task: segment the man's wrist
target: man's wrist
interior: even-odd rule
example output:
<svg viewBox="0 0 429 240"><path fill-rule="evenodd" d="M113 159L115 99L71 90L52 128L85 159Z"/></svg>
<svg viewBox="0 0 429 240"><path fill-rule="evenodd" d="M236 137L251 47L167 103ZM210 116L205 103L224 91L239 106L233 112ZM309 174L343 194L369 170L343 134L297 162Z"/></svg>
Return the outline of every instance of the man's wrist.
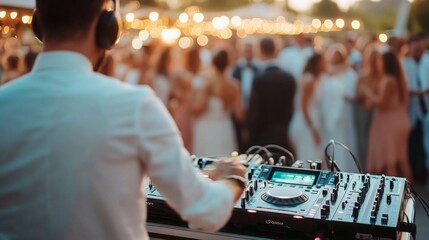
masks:
<svg viewBox="0 0 429 240"><path fill-rule="evenodd" d="M236 175L228 175L230 176L222 177L222 179L231 181L232 182L237 185L240 189L244 190L246 188L247 184L247 180L243 177Z"/></svg>

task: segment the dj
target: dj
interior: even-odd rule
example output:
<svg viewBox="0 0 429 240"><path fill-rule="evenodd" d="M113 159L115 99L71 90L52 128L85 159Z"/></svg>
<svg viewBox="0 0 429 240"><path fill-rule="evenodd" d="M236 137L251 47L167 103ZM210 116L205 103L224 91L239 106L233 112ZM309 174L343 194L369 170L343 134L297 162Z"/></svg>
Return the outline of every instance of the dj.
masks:
<svg viewBox="0 0 429 240"><path fill-rule="evenodd" d="M191 228L213 231L220 229L228 220L235 202L242 193L245 169L242 165L228 159L217 165L212 174L213 181L198 175L191 165L189 154L184 148L176 126L161 102L148 87L134 87L120 83L93 71L100 64L106 50L113 46L118 36L118 22L114 12L107 10L112 3L105 0L36 0L36 10L33 20L36 35L44 42L43 51L39 56L31 73L0 88L0 239L148 239L145 227L146 206L142 181L145 176L149 176L154 184Z"/></svg>

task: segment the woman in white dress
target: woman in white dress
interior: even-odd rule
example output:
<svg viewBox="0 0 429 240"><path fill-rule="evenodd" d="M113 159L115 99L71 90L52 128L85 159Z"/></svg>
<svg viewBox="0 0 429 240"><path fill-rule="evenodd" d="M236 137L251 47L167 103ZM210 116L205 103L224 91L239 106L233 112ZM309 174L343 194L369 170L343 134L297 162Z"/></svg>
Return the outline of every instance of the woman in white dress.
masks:
<svg viewBox="0 0 429 240"><path fill-rule="evenodd" d="M171 50L168 46L164 48L160 48L154 55L154 58L152 62L152 66L154 70L147 73L147 77L148 81L147 84L152 87L157 96L161 99L165 106L168 106L170 99L172 95L172 83L169 76L171 71L170 67L171 63Z"/></svg>
<svg viewBox="0 0 429 240"><path fill-rule="evenodd" d="M340 44L334 44L329 48L327 57L330 64L328 68L328 73L322 82L323 90L323 95L321 108L322 118L322 134L325 145L332 139L342 143L349 147L352 152L357 153L357 143L351 99L355 98L357 80L358 76L347 61L347 55L345 47ZM357 169L353 160L347 151L337 146L334 157L341 170L345 172L356 172Z"/></svg>
<svg viewBox="0 0 429 240"><path fill-rule="evenodd" d="M297 159L302 160L321 160L323 157L323 150L320 123L320 109L322 93L319 85L325 71L326 65L323 55L316 53L309 58L304 69L303 75L298 87L298 109L296 109L290 127L289 136L294 144Z"/></svg>
<svg viewBox="0 0 429 240"><path fill-rule="evenodd" d="M237 119L242 120L243 116L240 88L236 81L230 78L227 73L227 69L229 65L229 56L226 50L220 50L213 58L213 71L205 76L206 77L204 86L198 90L192 108L195 115L193 141L193 153L198 156L229 156L232 152L237 150L237 144L231 114L234 114Z"/></svg>

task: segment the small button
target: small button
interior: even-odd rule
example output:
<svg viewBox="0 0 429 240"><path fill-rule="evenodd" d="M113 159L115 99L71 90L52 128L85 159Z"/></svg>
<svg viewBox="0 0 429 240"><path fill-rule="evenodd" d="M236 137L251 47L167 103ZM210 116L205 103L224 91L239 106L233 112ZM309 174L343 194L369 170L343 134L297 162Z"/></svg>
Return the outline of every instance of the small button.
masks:
<svg viewBox="0 0 429 240"><path fill-rule="evenodd" d="M244 208L245 208L246 204L246 199L245 198L241 198L241 207Z"/></svg>
<svg viewBox="0 0 429 240"><path fill-rule="evenodd" d="M388 215L387 214L383 214L383 216L381 218L381 222L385 224L389 223L388 222Z"/></svg>

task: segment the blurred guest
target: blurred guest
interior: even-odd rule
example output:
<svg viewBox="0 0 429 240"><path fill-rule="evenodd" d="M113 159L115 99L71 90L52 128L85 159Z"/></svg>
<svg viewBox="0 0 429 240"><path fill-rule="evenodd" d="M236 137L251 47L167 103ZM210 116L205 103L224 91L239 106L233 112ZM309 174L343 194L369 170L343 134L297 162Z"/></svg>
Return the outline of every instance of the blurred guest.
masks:
<svg viewBox="0 0 429 240"><path fill-rule="evenodd" d="M129 51L131 52L124 52L119 63L115 67L114 73L117 78L124 82L130 83L131 84L136 85L139 83L141 74L140 71L140 58L139 53L134 51Z"/></svg>
<svg viewBox="0 0 429 240"><path fill-rule="evenodd" d="M323 90L324 94L322 100L322 116L323 126L322 130L323 142L326 143L331 139L338 141L348 146L355 153L357 149L356 136L353 116L352 105L349 100L355 97L357 79L357 75L348 62L346 48L341 44L334 44L329 47L327 54L327 58L329 62L328 70L328 74L323 81ZM354 163L349 155L346 151L337 151L335 154L335 159L342 171L350 172L354 172L356 168Z"/></svg>
<svg viewBox="0 0 429 240"><path fill-rule="evenodd" d="M140 78L138 82L139 85L144 85L148 83L148 79L146 79L146 78L151 70L151 62L152 56L156 47L157 43L151 42L151 44L143 46L143 47L140 53L141 54L141 58L139 62L139 68Z"/></svg>
<svg viewBox="0 0 429 240"><path fill-rule="evenodd" d="M299 34L294 37L294 44L282 50L279 55L278 62L279 60L279 65L281 69L287 72L293 76L295 80L300 80L305 66L309 57L313 54L313 49L308 45L308 41L305 35Z"/></svg>
<svg viewBox="0 0 429 240"><path fill-rule="evenodd" d="M298 83L299 88L298 95L299 103L292 120L290 128L290 136L294 144L297 159L304 160L317 160L322 159L323 155L322 145L321 128L320 109L322 94L320 86L320 81L324 74L326 69L326 65L325 60L322 54L316 53L311 57L310 57L304 69L302 80Z"/></svg>
<svg viewBox="0 0 429 240"><path fill-rule="evenodd" d="M412 180L412 174L407 157L407 141L410 130L410 123L407 112L408 96L408 89L406 80L398 57L391 51L383 54L378 62L382 76L378 84L376 92L372 89L365 89L366 95L375 108L374 117L371 126L369 138L368 154L366 166L368 172L376 174L385 174L391 176L402 176Z"/></svg>
<svg viewBox="0 0 429 240"><path fill-rule="evenodd" d="M359 68L361 66L362 62L362 55L356 48L356 44L355 40L351 38L347 38L345 42L345 44L348 54L348 60L351 65L355 70Z"/></svg>
<svg viewBox="0 0 429 240"><path fill-rule="evenodd" d="M38 55L38 53L31 50L24 55L24 62L23 60L24 65L23 67L24 69L24 73L29 73L32 69Z"/></svg>
<svg viewBox="0 0 429 240"><path fill-rule="evenodd" d="M158 52L154 53L154 59L155 59L152 63L152 67L153 71L149 72L147 77L149 86L151 86L157 95L167 107L168 103L171 97L172 91L172 84L169 78L171 63L171 50L168 46L164 48L158 49Z"/></svg>
<svg viewBox="0 0 429 240"><path fill-rule="evenodd" d="M173 87L172 94L172 99L169 104L169 108L172 115L181 133L185 148L190 152L192 152L192 121L191 117L192 91L192 87L191 76L185 71L176 71L171 74L171 78Z"/></svg>
<svg viewBox="0 0 429 240"><path fill-rule="evenodd" d="M98 72L99 72L107 76L113 77L116 76L115 73L115 65L114 60L112 56L113 55L107 54L106 55L103 61L103 62L100 66L98 70Z"/></svg>
<svg viewBox="0 0 429 240"><path fill-rule="evenodd" d="M254 51L252 41L244 43L242 56L237 62L232 74L235 79L239 81L241 87L242 93L242 98L244 106L247 109L249 105L251 91L254 78L258 71L258 66L254 60Z"/></svg>
<svg viewBox="0 0 429 240"><path fill-rule="evenodd" d="M228 156L234 151L238 150L231 116L231 112L239 120L243 120L243 115L240 88L237 82L228 76L227 71L230 64L229 59L229 55L226 50L221 50L213 56L213 72L206 76L206 83L198 92L193 102L193 111L196 116L194 128L193 141L193 153L200 156Z"/></svg>
<svg viewBox="0 0 429 240"><path fill-rule="evenodd" d="M20 58L15 54L8 54L3 60L4 74L3 72L1 83L4 84L9 82L19 77L22 73L20 69Z"/></svg>
<svg viewBox="0 0 429 240"><path fill-rule="evenodd" d="M392 51L401 59L403 57L403 53L404 43L403 39L397 36L390 36L387 43Z"/></svg>
<svg viewBox="0 0 429 240"><path fill-rule="evenodd" d="M244 42L242 52L242 57L238 61L234 69L232 74L233 78L239 82L241 88L242 94L242 100L244 107L246 115L249 107L250 96L254 79L257 74L258 70L258 65L254 61L254 53L253 46L252 42ZM245 152L248 147L248 130L245 122L239 123L235 119L234 121L235 129L240 152Z"/></svg>
<svg viewBox="0 0 429 240"><path fill-rule="evenodd" d="M189 76L192 80L192 85L194 89L198 89L202 87L204 84L204 80L202 76L201 75L202 64L200 54L200 50L198 47L194 47L185 53L185 69L189 74L191 76Z"/></svg>
<svg viewBox="0 0 429 240"><path fill-rule="evenodd" d="M380 58L380 54L376 46L373 45L372 47L368 48L364 54L363 65L363 69L359 74L359 78L356 89L356 96L354 101L357 105L355 106L354 110L356 129L358 149L357 154L361 160L367 157L367 150L370 126L372 121L373 111L371 107L371 103L367 97L365 92L368 90L376 90L381 76L380 69L377 62Z"/></svg>
<svg viewBox="0 0 429 240"><path fill-rule="evenodd" d="M272 38L266 37L261 40L260 45L261 58L262 62L262 74L256 77L253 83L248 113L248 121L250 140L250 145L257 145L276 144L293 151L291 144L288 138L288 130L294 109L294 100L296 88L296 83L292 75L281 70L276 59L276 51L275 44Z"/></svg>
<svg viewBox="0 0 429 240"><path fill-rule="evenodd" d="M428 111L429 103L429 96L424 96L424 90L429 88L429 75L422 74L428 66L424 66L422 63L424 52L426 48L426 38L424 34L419 34L412 36L409 40L409 55L404 59L403 64L408 82L408 87L411 93L410 100L408 107L408 111L411 123L411 132L409 136L409 158L413 172L416 181L424 183L427 181L428 173L425 163L426 155L423 142L423 132L425 127L423 124L423 120Z"/></svg>

